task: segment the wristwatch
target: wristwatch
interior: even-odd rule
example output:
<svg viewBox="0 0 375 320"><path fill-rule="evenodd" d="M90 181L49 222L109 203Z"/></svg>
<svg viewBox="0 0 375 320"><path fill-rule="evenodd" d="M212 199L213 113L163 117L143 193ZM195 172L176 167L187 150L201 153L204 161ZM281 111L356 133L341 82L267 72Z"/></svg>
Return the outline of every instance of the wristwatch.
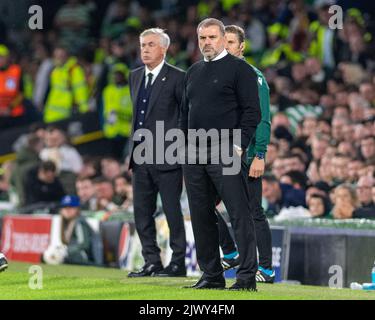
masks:
<svg viewBox="0 0 375 320"><path fill-rule="evenodd" d="M265 157L265 153L263 152L256 152L255 157L259 159L260 160L264 159Z"/></svg>

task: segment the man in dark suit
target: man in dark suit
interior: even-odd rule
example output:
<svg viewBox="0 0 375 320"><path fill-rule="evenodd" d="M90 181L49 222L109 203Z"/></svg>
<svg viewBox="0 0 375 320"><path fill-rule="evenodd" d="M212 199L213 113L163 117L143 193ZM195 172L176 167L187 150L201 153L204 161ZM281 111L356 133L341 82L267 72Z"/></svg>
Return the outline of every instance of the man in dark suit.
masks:
<svg viewBox="0 0 375 320"><path fill-rule="evenodd" d="M130 74L129 82L133 107L132 138L130 149L130 163L129 168L133 170L134 210L136 227L142 246L142 254L146 263L139 272L130 272L128 277L159 276L186 276L185 258L186 242L184 223L180 203L180 198L182 190L182 170L179 164L168 164L165 160L156 162L155 155L157 149L165 150L171 144L163 141L161 146L155 142L157 124L163 123L165 132L177 128L179 112L179 106L182 97L183 83L185 72L168 64L164 60L170 41L169 37L162 29L153 28L144 31L140 36L141 56L144 66L133 70ZM173 251L171 261L167 267L163 269L160 256L160 250L157 244L154 216L158 193L160 194L163 210L166 216L170 232L170 246ZM152 134L152 145L147 145L145 153L151 152L154 160L141 164L139 155L136 148L145 142L145 137L139 133L138 129L145 129Z"/></svg>

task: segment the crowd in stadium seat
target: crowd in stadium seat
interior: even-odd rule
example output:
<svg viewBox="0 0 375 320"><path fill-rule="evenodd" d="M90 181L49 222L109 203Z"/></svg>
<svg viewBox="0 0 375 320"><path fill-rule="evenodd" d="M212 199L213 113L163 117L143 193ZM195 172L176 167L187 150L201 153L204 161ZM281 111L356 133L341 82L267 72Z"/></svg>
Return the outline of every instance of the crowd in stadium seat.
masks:
<svg viewBox="0 0 375 320"><path fill-rule="evenodd" d="M207 16L220 18L226 24L241 25L247 33L245 59L261 69L269 82L272 119L272 135L266 158L266 171L263 181L263 205L267 215L279 219L299 217L320 217L337 219L358 218L375 218L375 61L374 18L368 10L344 7L343 28L334 30L328 27L330 16L327 8L336 1L270 0L251 1L247 0L143 1L116 0L107 5L99 1L68 0L63 6L56 8L54 16L43 31L15 31L28 37L27 43L20 43L8 34L0 35L0 78L6 76L6 72L20 72L13 102L2 105L3 93L0 87L0 130L19 124L31 125L29 134L16 142L17 160L2 164L0 175L0 199L16 206L34 205L41 201L54 201L61 192L55 189L46 200L46 190L61 184L65 194L78 194L84 209L113 211L119 209L132 210L131 172L127 172L127 140L129 136L132 110L127 82L128 71L142 64L138 53L139 33L146 28L156 26L166 29L172 41L166 60L184 70L201 57L197 44L196 25ZM103 158L97 158L78 153L64 132L52 123L89 110L98 110L105 138L112 142L111 156ZM45 125L38 124L44 119Z"/></svg>

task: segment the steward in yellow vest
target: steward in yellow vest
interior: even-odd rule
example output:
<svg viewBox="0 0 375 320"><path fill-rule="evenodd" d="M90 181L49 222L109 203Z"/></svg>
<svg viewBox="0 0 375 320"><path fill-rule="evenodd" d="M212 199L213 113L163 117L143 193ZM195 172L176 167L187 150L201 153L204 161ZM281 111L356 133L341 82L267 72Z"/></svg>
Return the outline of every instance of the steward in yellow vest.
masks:
<svg viewBox="0 0 375 320"><path fill-rule="evenodd" d="M275 23L267 28L268 35L270 40L271 46L263 55L260 62L260 67L265 68L277 65L282 62L299 62L303 60L303 54L299 52L293 50L292 45L288 42L289 32L289 27L281 23Z"/></svg>
<svg viewBox="0 0 375 320"><path fill-rule="evenodd" d="M109 84L105 88L103 92L103 103L104 123L103 128L105 138L114 138L118 136L129 138L131 130L132 108L129 86L126 79L126 70L128 69L120 64L116 64L113 69L112 74L112 78Z"/></svg>
<svg viewBox="0 0 375 320"><path fill-rule="evenodd" d="M118 63L113 66L110 77L110 81L103 91L103 131L105 138L113 140L113 149L118 148L122 150L113 150L112 153L118 157L122 157L123 148L126 144L127 140L131 133L132 109L132 105L129 86L127 82L127 77L128 69L124 64Z"/></svg>
<svg viewBox="0 0 375 320"><path fill-rule="evenodd" d="M75 112L85 113L90 110L88 102L89 98L89 91L83 68L78 63L76 57L69 57L66 49L62 48L56 48L54 52L55 66L52 71L50 77L50 87L44 111L44 122L49 123L69 118Z"/></svg>

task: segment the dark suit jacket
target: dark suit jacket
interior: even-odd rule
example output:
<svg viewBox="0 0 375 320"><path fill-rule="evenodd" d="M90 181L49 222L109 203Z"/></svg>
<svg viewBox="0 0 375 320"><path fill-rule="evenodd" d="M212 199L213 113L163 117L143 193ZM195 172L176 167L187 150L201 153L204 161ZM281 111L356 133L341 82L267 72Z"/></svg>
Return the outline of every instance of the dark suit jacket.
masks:
<svg viewBox="0 0 375 320"><path fill-rule="evenodd" d="M164 134L170 129L177 128L183 89L183 85L185 72L165 62L160 72L154 82L146 114L144 128L151 131L155 141L156 131L156 121L164 121ZM134 146L133 140L136 117L136 110L139 90L145 75L145 67L143 66L130 72L129 83L133 108L132 129L130 143L130 160L129 169L134 166L133 156ZM170 170L178 168L180 165L170 165L166 163L162 164L155 164L156 168L160 170ZM156 145L154 140L154 163L156 163L156 149L161 147ZM168 146L173 142L164 142L164 152Z"/></svg>

